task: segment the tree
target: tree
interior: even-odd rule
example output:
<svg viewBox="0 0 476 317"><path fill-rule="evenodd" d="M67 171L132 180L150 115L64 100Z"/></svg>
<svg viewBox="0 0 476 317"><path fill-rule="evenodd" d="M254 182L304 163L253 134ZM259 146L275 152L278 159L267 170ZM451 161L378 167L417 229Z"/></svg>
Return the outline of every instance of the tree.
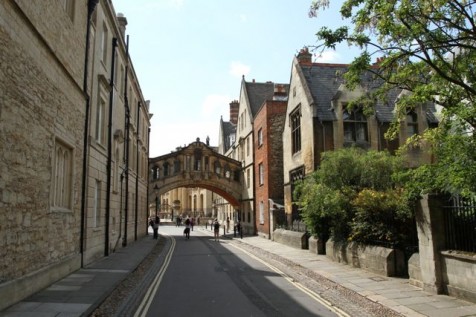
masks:
<svg viewBox="0 0 476 317"><path fill-rule="evenodd" d="M411 228L408 224L412 217L409 200L398 180L392 177L404 171L403 163L400 158L383 151L367 151L357 148L346 148L334 151L324 152L322 158L320 168L313 173L297 186L294 198L301 210L301 214L312 235L321 237L324 241L330 234L336 240L343 240L352 239L356 241L367 242L376 240L393 243L403 241L402 236L409 231L400 229L404 227Z"/></svg>
<svg viewBox="0 0 476 317"><path fill-rule="evenodd" d="M324 27L318 31L317 36L320 44L309 48L319 51L328 48L335 49L337 44L344 42L361 49L361 54L350 64L349 70L343 75L347 86L352 89L361 83L362 75L366 72L372 73L375 79L381 80L384 84L364 97L367 101L384 100L390 90L399 89L409 92L397 100L396 107L396 115L393 127L385 137L392 138L396 136L399 124L410 110L423 103L432 102L441 108L440 124L436 130L424 132L422 136L410 139L409 143L416 144L427 141L438 160L437 164L430 166L423 166L412 175L414 181L420 185L424 191L448 191L455 194L472 195L476 194L476 138L473 132L476 127L476 30L475 18L476 0L345 0L340 11L343 18L350 20L353 30L348 26L343 26L334 30ZM314 0L310 8L310 16L317 16L320 10L326 9L329 5L329 0ZM372 105L372 102L361 100L361 104ZM376 59L378 63L372 63L371 59Z"/></svg>

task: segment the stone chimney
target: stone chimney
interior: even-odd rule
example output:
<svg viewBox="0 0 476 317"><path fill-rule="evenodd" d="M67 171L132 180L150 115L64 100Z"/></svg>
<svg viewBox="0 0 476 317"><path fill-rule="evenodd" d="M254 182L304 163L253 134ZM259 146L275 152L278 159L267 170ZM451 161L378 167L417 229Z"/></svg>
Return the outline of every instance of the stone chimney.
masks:
<svg viewBox="0 0 476 317"><path fill-rule="evenodd" d="M117 19L119 26L120 31L123 39L125 40L125 33L127 24L127 20L125 16L121 13L118 13L117 15Z"/></svg>
<svg viewBox="0 0 476 317"><path fill-rule="evenodd" d="M309 51L307 47L305 47L301 49L297 56L297 58L300 64L303 64L308 65L312 64L312 55Z"/></svg>
<svg viewBox="0 0 476 317"><path fill-rule="evenodd" d="M238 100L234 100L229 104L230 106L230 122L235 125L237 124L238 120L239 102Z"/></svg>

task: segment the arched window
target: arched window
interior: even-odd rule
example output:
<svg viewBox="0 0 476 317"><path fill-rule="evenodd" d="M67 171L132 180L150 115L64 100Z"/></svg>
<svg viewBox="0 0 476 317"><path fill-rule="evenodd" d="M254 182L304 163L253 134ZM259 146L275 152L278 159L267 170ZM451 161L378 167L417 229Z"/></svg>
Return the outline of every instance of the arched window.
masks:
<svg viewBox="0 0 476 317"><path fill-rule="evenodd" d="M221 165L219 161L218 160L214 162L214 169L216 174L220 175L221 173Z"/></svg>
<svg viewBox="0 0 476 317"><path fill-rule="evenodd" d="M414 135L418 134L418 119L417 114L413 111L411 111L407 113L406 118L406 135L408 139Z"/></svg>

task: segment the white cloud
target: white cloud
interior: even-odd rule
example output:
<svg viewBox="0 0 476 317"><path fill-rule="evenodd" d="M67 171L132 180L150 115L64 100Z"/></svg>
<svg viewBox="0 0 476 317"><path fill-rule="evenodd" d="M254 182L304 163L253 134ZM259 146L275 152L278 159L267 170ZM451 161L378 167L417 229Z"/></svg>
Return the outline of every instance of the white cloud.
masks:
<svg viewBox="0 0 476 317"><path fill-rule="evenodd" d="M240 78L244 75L245 76L249 74L251 67L240 62L234 61L232 61L230 65L230 69L229 72L232 76Z"/></svg>
<svg viewBox="0 0 476 317"><path fill-rule="evenodd" d="M327 50L329 51L325 51L320 54L316 56L316 62L323 63L327 63L336 62L340 59L340 55L335 51L331 50Z"/></svg>

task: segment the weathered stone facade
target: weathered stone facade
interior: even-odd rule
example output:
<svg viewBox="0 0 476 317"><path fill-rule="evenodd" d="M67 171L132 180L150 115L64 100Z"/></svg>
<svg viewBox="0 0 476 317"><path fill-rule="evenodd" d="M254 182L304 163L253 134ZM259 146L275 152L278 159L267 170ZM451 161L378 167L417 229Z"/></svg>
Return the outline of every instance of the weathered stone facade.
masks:
<svg viewBox="0 0 476 317"><path fill-rule="evenodd" d="M124 235L125 227L132 233L125 242L146 234L147 225L147 171L149 115L148 105L141 94L133 68L129 66L129 78L128 86L131 113L130 134L125 133L125 103L116 102L112 109L115 140L111 194L107 212L108 145L104 142L97 144L96 127L108 125L108 107L98 125L97 117L98 94L103 90L106 102L110 96L110 64L102 63L103 71L98 65L106 44L112 54L112 38L119 38L118 53L124 67L127 60L124 40L113 9L109 1L99 1L92 16L88 70L88 80L84 82L88 23L88 4L96 1L18 0L8 0L0 2L0 198L0 310L12 304L79 268L83 265L114 250L114 242ZM124 143L119 141L126 136L130 140L129 189L130 217L124 220L120 187L120 173L124 156ZM106 40L97 25L99 21L110 28ZM88 146L85 154L85 126L88 118ZM117 84L113 89L119 101L121 85ZM102 185L99 191L94 189L98 180ZM87 183L83 193L83 178L85 174ZM117 76L117 82L124 82L125 77Z"/></svg>

